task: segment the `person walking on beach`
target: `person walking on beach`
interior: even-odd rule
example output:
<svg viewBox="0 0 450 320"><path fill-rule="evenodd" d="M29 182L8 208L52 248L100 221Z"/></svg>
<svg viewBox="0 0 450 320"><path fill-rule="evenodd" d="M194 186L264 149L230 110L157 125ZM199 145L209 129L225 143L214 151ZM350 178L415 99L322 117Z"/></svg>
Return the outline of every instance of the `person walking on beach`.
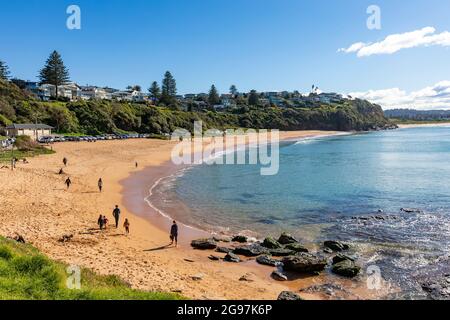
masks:
<svg viewBox="0 0 450 320"><path fill-rule="evenodd" d="M104 219L102 215L100 215L98 219L98 222L97 222L99 226L100 230L103 230L104 224Z"/></svg>
<svg viewBox="0 0 450 320"><path fill-rule="evenodd" d="M106 216L103 216L102 220L103 218L103 224L105 229L106 229L108 224L108 220Z"/></svg>
<svg viewBox="0 0 450 320"><path fill-rule="evenodd" d="M64 166L67 166L68 160L65 156L63 159L63 162Z"/></svg>
<svg viewBox="0 0 450 320"><path fill-rule="evenodd" d="M121 211L117 204L114 209L113 211L113 215L115 219L115 223L117 229L118 228Z"/></svg>
<svg viewBox="0 0 450 320"><path fill-rule="evenodd" d="M65 183L67 187L67 189L69 189L72 183L72 180L71 182L70 177L68 177L65 182Z"/></svg>
<svg viewBox="0 0 450 320"><path fill-rule="evenodd" d="M124 225L125 230L127 235L129 235L130 231L129 230L130 224L128 219L126 218L123 227Z"/></svg>
<svg viewBox="0 0 450 320"><path fill-rule="evenodd" d="M103 182L101 177L98 181L98 186L100 194L102 192Z"/></svg>
<svg viewBox="0 0 450 320"><path fill-rule="evenodd" d="M173 225L172 225L170 233L171 245L175 242L175 247L177 247L178 243L178 226L176 222L177 221L173 221Z"/></svg>
<svg viewBox="0 0 450 320"><path fill-rule="evenodd" d="M138 168L138 162L135 162L135 167Z"/></svg>

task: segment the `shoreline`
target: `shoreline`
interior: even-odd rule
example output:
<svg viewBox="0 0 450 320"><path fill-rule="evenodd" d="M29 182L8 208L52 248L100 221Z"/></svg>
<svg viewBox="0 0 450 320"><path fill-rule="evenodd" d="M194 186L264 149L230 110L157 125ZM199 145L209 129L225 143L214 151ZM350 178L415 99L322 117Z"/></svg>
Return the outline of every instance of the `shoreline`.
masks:
<svg viewBox="0 0 450 320"><path fill-rule="evenodd" d="M208 257L211 253L190 249L190 237L197 237L191 233L183 239L179 248L167 247L169 243L167 227L168 219L152 213L149 206L143 199L147 197L151 180L170 171L165 165L169 159L174 143L169 141L140 140L108 141L92 143L66 143L54 145L55 154L29 159L30 164L19 164L15 171L0 170L0 179L6 182L0 185L0 217L4 223L0 227L0 235L9 236L19 233L29 242L53 259L88 268L101 274L117 274L134 288L151 291L176 292L193 299L221 299L275 300L280 292L286 290L294 291L326 281L326 276L300 278L287 282L278 282L269 277L274 268L257 265L255 261L250 259L239 264L209 261ZM117 230L111 226L111 213L116 203L122 208L122 219L129 218L131 225L131 236L126 236L122 227ZM300 138L308 136L323 135L324 131L283 132L283 138ZM110 221L108 230L99 232L96 222L99 214L106 215ZM64 176L57 175L63 157L68 157L69 163ZM59 243L58 238L70 233L75 237L67 243ZM68 175L74 183L68 192L64 187L63 182ZM100 176L104 182L104 191L99 193L95 184ZM301 294L305 299L322 299L327 298L316 294ZM250 275L252 281L239 281L245 275ZM202 281L192 280L193 276L202 274ZM140 199L138 209L133 199ZM140 164L138 170L134 166L135 160Z"/></svg>
<svg viewBox="0 0 450 320"><path fill-rule="evenodd" d="M444 122L442 123L429 123L405 124L398 124L398 128L401 129L411 128L430 127L446 127L450 126L450 122Z"/></svg>

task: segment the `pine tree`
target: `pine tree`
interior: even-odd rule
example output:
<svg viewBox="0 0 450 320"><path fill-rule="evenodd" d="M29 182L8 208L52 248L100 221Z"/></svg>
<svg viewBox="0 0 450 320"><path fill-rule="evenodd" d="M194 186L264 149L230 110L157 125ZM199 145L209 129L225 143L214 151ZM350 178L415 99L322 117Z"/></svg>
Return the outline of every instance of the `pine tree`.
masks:
<svg viewBox="0 0 450 320"><path fill-rule="evenodd" d="M217 90L215 86L216 85L212 85L210 90L209 92L208 99L208 103L212 106L219 104L220 104L220 98Z"/></svg>
<svg viewBox="0 0 450 320"><path fill-rule="evenodd" d="M251 90L250 93L248 100L249 105L255 106L259 104L259 97L256 91L257 90Z"/></svg>
<svg viewBox="0 0 450 320"><path fill-rule="evenodd" d="M44 68L40 72L39 78L41 84L50 84L55 86L56 98L58 97L58 87L65 84L70 81L69 75L69 71L65 66L60 54L56 51L53 51L50 56L47 60Z"/></svg>
<svg viewBox="0 0 450 320"><path fill-rule="evenodd" d="M161 90L159 86L157 81L154 81L151 85L151 86L148 90L151 96L155 101L159 99L160 99L161 94Z"/></svg>
<svg viewBox="0 0 450 320"><path fill-rule="evenodd" d="M229 92L230 90L230 94L234 95L232 96L234 97L236 96L238 92L236 87L235 85L231 85Z"/></svg>
<svg viewBox="0 0 450 320"><path fill-rule="evenodd" d="M0 60L0 79L5 80L7 80L9 77L10 71L9 73L9 68L6 64L6 63Z"/></svg>
<svg viewBox="0 0 450 320"><path fill-rule="evenodd" d="M177 91L176 86L176 81L172 75L169 71L167 71L164 76L164 78L162 82L162 86L161 101L167 105L177 104L176 103L176 95Z"/></svg>

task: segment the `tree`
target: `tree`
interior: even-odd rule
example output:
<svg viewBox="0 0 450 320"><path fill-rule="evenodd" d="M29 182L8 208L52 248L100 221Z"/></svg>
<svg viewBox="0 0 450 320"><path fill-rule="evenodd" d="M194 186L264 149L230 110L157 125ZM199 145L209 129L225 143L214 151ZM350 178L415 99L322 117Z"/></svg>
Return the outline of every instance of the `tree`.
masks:
<svg viewBox="0 0 450 320"><path fill-rule="evenodd" d="M154 81L151 85L151 86L148 90L152 98L156 101L159 99L160 99L161 94L161 90L157 82L158 81Z"/></svg>
<svg viewBox="0 0 450 320"><path fill-rule="evenodd" d="M230 94L234 95L233 96L233 97L237 95L238 91L235 85L231 85L229 92L230 90Z"/></svg>
<svg viewBox="0 0 450 320"><path fill-rule="evenodd" d="M169 71L167 71L164 76L162 83L161 102L165 103L167 105L171 105L176 104L176 95L177 91L176 86L176 81L172 75Z"/></svg>
<svg viewBox="0 0 450 320"><path fill-rule="evenodd" d="M257 92L255 91L257 90L251 90L250 93L248 100L249 105L255 106L259 104L259 97Z"/></svg>
<svg viewBox="0 0 450 320"><path fill-rule="evenodd" d="M220 98L217 90L215 86L216 85L212 85L210 90L209 92L208 99L208 103L212 106L219 104L220 104Z"/></svg>
<svg viewBox="0 0 450 320"><path fill-rule="evenodd" d="M9 73L9 68L6 64L6 63L0 60L0 79L5 80L7 80L9 77L10 71Z"/></svg>
<svg viewBox="0 0 450 320"><path fill-rule="evenodd" d="M58 87L65 84L70 80L69 75L69 71L65 66L63 61L60 55L57 51L53 51L50 56L47 60L45 66L40 72L39 76L41 84L50 84L55 86L56 98L58 97Z"/></svg>
<svg viewBox="0 0 450 320"><path fill-rule="evenodd" d="M139 85L128 85L126 89L130 91L135 91L140 92L142 91L142 87Z"/></svg>

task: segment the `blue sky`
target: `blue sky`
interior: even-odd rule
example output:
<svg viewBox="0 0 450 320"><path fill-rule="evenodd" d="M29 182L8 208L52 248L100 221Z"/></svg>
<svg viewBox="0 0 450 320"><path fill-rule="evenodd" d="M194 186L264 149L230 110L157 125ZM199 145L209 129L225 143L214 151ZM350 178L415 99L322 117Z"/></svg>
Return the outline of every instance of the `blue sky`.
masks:
<svg viewBox="0 0 450 320"><path fill-rule="evenodd" d="M160 80L167 69L177 78L179 93L206 92L213 82L223 93L233 84L243 91L290 90L308 91L313 83L323 90L357 94L381 93L396 88L407 97L426 88L435 88L437 83L446 84L450 78L450 46L435 45L410 48L391 54L376 54L360 58L354 53L337 52L339 48L346 48L357 42L371 43L381 41L390 35L415 31L427 27L436 28L436 35L450 30L450 1L436 0L390 0L386 1L342 0L120 0L40 0L12 1L0 0L0 59L8 63L13 76L34 80L50 52L55 49L61 53L74 81L80 83L123 88L130 84L139 84L147 89L153 80ZM81 8L82 30L67 30L66 25L66 8L74 3ZM366 26L367 6L377 4L381 9L382 30L369 30Z"/></svg>

